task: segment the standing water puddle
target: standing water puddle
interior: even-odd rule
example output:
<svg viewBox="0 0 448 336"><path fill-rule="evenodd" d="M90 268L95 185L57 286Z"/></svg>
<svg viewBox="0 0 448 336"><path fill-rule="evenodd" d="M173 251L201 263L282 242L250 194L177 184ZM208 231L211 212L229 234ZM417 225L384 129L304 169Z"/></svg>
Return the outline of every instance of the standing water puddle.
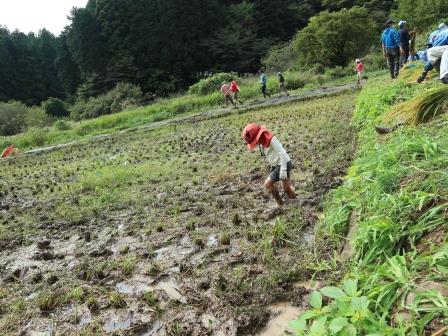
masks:
<svg viewBox="0 0 448 336"><path fill-rule="evenodd" d="M153 279L142 275L136 275L129 280L121 282L116 284L116 289L119 293L123 294L134 295L139 295L154 289L149 285L153 283Z"/></svg>
<svg viewBox="0 0 448 336"><path fill-rule="evenodd" d="M293 306L287 302L283 302L272 306L271 305L270 310L273 317L262 330L261 330L255 335L260 336L279 336L284 335L288 328L289 322L295 319L303 312L300 308Z"/></svg>
<svg viewBox="0 0 448 336"><path fill-rule="evenodd" d="M133 312L131 311L116 311L111 317L109 321L104 325L104 330L107 332L115 332L115 331L128 329L131 326L133 318Z"/></svg>
<svg viewBox="0 0 448 336"><path fill-rule="evenodd" d="M156 289L163 290L167 295L173 299L178 301L184 304L188 303L187 302L186 298L180 293L176 283L172 280L170 278L169 280L160 282L157 286Z"/></svg>

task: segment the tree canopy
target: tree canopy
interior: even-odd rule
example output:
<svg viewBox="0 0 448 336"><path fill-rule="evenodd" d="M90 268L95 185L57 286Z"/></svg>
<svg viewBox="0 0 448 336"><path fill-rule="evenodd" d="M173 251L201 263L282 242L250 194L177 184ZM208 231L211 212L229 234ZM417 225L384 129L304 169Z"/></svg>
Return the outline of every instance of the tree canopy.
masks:
<svg viewBox="0 0 448 336"><path fill-rule="evenodd" d="M332 12L324 11L311 19L307 27L300 31L295 38L293 42L293 48L299 56L299 62L303 65L308 65L320 64L328 66L346 66L348 62L365 54L372 45L376 37L376 26L367 9L359 7L354 7L348 10L344 9L336 12Z"/></svg>

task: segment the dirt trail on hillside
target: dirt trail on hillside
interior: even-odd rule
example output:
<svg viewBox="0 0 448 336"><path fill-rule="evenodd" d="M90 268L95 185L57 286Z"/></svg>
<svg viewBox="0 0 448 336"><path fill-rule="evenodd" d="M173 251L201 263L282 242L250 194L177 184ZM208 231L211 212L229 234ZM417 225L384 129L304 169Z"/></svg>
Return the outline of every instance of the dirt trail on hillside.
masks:
<svg viewBox="0 0 448 336"><path fill-rule="evenodd" d="M356 84L344 84L344 85L310 90L308 91L275 98L271 98L261 101L257 100L250 103L241 105L236 108L221 108L213 109L203 112L161 121L127 129L110 134L104 134L66 143L34 149L24 152L24 154L32 155L59 149L85 142L94 141L109 138L118 133L123 133L134 132L142 130L151 130L163 127L169 125L174 125L187 122L196 122L213 118L218 118L236 113L244 113L256 109L290 103L308 99L323 97L338 94L350 90L356 90L361 87Z"/></svg>

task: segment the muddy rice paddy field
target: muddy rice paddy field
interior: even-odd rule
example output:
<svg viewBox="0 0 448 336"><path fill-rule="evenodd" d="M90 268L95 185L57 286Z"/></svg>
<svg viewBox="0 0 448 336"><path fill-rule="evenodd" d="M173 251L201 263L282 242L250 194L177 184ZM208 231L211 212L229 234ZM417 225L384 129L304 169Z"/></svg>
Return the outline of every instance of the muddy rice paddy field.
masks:
<svg viewBox="0 0 448 336"><path fill-rule="evenodd" d="M356 94L352 92L332 97L267 108L199 122L167 126L155 130L134 132L37 155L23 155L0 161L0 335L250 335L259 333L273 315L270 307L280 303L300 307L304 305L308 287L300 284L319 276L321 260L314 248L313 226L320 215L322 198L328 190L340 184L354 153L354 132L349 124ZM290 202L279 216L273 215L274 203L262 187L268 169L257 151L249 153L239 134L247 122L259 122L273 130L287 149L295 165L292 176L300 202Z"/></svg>

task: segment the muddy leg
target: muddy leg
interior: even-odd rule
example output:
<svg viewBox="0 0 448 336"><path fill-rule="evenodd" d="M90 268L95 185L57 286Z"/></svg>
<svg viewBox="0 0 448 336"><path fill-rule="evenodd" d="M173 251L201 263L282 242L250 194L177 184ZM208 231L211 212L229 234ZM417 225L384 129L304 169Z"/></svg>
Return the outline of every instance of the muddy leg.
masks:
<svg viewBox="0 0 448 336"><path fill-rule="evenodd" d="M291 184L289 179L287 179L281 181L282 185L283 188L286 193L290 199L295 199L297 196L294 189Z"/></svg>
<svg viewBox="0 0 448 336"><path fill-rule="evenodd" d="M284 203L280 195L278 190L274 184L274 183L270 177L268 177L264 184L266 188L273 196L276 202L278 207L282 207Z"/></svg>

